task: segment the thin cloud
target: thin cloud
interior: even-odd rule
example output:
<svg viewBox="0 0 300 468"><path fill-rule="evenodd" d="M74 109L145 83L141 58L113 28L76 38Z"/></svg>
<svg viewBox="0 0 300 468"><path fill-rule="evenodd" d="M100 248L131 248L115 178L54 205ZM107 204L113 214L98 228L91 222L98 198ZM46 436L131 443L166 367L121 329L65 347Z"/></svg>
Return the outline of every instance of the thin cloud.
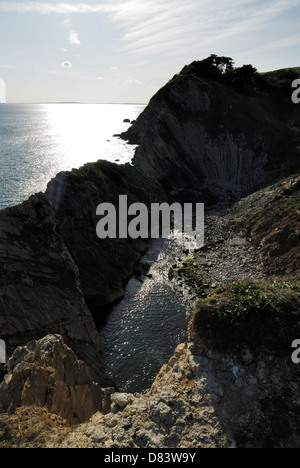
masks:
<svg viewBox="0 0 300 468"><path fill-rule="evenodd" d="M80 45L81 43L78 33L74 30L71 30L68 35L68 40L71 45Z"/></svg>
<svg viewBox="0 0 300 468"><path fill-rule="evenodd" d="M15 67L9 64L0 64L0 68L5 69L14 69Z"/></svg>
<svg viewBox="0 0 300 468"><path fill-rule="evenodd" d="M197 53L216 45L219 49L224 47L225 41L237 47L242 37L255 40L259 31L262 38L267 36L268 26L281 19L294 8L299 8L299 0L232 0L225 5L223 0L160 0L105 0L100 3L42 2L18 2L6 1L0 2L0 12L37 13L45 15L55 14L64 16L68 31L68 40L71 45L80 45L80 38L71 21L72 16L82 14L86 15L93 14L106 15L111 22L118 24L124 32L116 45L115 50L131 59L146 54L147 56L175 53L187 56ZM285 39L283 31L279 29L276 33L276 40Z"/></svg>
<svg viewBox="0 0 300 468"><path fill-rule="evenodd" d="M143 84L140 82L142 81L140 81L136 79L129 79L124 82L124 86L127 87L139 85Z"/></svg>
<svg viewBox="0 0 300 468"><path fill-rule="evenodd" d="M71 45L81 45L81 41L80 41L78 32L73 28L73 25L71 17L68 14L63 21L62 23L65 27L66 26L68 33L68 41L70 44Z"/></svg>
<svg viewBox="0 0 300 468"><path fill-rule="evenodd" d="M120 22L126 31L121 41L119 49L123 54L131 57L152 55L173 52L186 55L199 52L204 46L223 45L224 40L231 39L232 44L233 37L254 34L260 27L263 33L267 24L271 24L291 9L299 6L299 0L266 0L262 2L258 0L233 0L224 7L224 3L219 0L212 2L208 0L182 0L158 2L153 0L151 16L147 8L149 1L141 0L137 6L136 14L131 16L129 9L121 8L118 12L110 14L111 20Z"/></svg>
<svg viewBox="0 0 300 468"><path fill-rule="evenodd" d="M83 3L74 4L66 2L49 3L45 2L18 2L4 1L0 3L0 12L17 13L34 13L46 15L55 14L62 15L85 14L105 13L112 10L109 5L105 5L100 4L94 5Z"/></svg>

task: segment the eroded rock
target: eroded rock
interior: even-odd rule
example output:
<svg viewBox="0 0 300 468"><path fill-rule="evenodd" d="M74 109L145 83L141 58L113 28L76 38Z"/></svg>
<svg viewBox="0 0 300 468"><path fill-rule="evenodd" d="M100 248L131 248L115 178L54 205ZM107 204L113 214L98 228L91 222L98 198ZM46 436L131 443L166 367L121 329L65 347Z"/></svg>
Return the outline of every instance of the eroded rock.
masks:
<svg viewBox="0 0 300 468"><path fill-rule="evenodd" d="M106 414L110 409L110 395L115 389L102 389L98 384L93 382L87 366L84 362L79 360L71 349L65 345L61 336L57 335L48 335L39 341L32 341L24 347L18 347L7 363L8 373L0 386L0 412L12 412L17 408L23 406L39 406L45 408L51 413L57 414L67 420L69 424L75 424L86 421L94 414L99 411Z"/></svg>

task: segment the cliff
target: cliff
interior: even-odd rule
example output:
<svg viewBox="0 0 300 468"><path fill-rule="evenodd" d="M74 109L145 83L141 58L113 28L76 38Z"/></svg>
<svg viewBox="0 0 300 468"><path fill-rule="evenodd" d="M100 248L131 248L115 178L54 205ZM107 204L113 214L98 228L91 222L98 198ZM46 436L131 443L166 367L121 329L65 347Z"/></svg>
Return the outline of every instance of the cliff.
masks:
<svg viewBox="0 0 300 468"><path fill-rule="evenodd" d="M8 343L9 365L0 381L0 410L14 413L0 415L1 446L15 446L127 448L295 447L299 445L299 370L291 359L291 343L297 336L300 310L299 271L299 154L300 108L291 104L291 78L295 78L295 70L282 70L262 75L250 66L234 69L229 59L213 57L187 66L153 97L146 109L123 137L138 145L133 165L119 166L103 161L58 175L49 183L46 194L38 194L19 206L0 212L0 315L1 337ZM189 342L179 346L154 380L149 393L131 395L114 392L112 381L106 377L103 352L90 310L100 313L102 307L123 297L125 283L134 272L147 245L142 241L98 239L96 235L96 207L103 201L118 205L118 196L127 194L130 204L137 201L147 204L186 197L215 206L206 219L206 244L187 261L171 268L170 281L182 281L197 299L189 328ZM85 421L76 429L67 425Z"/></svg>
<svg viewBox="0 0 300 468"><path fill-rule="evenodd" d="M211 197L221 200L239 199L272 182L274 178L294 172L299 165L299 139L300 117L299 108L291 102L291 89L292 77L298 77L295 72L270 73L263 77L250 67L250 78L244 71L232 70L226 73L221 73L216 65L207 66L206 61L192 63L178 74L152 98L149 104L127 132L120 136L133 144L139 144L134 157L134 165L156 178L171 192L184 189L198 192L198 197L209 202Z"/></svg>
<svg viewBox="0 0 300 468"><path fill-rule="evenodd" d="M147 244L139 240L99 240L96 234L96 207L103 202L110 202L117 206L119 194L127 194L129 203L138 202L147 203L165 198L163 190L138 170L129 165L119 166L104 161L100 161L69 173L62 173L49 183L46 194L37 194L21 205L1 211L0 216L0 319L1 337L6 343L9 357L16 347L26 345L29 341L39 339L50 333L62 335L64 340L89 367L93 378L104 386L112 386L113 382L105 376L104 356L101 341L89 308L100 310L102 305L113 302L123 296L125 283L131 277L142 254L147 248Z"/></svg>
<svg viewBox="0 0 300 468"><path fill-rule="evenodd" d="M97 163L88 164L78 170L59 174L49 183L46 194L54 209L56 218L58 222L58 232L73 258L79 271L81 291L89 307L95 309L100 309L102 305L110 304L124 296L124 286L135 270L136 266L142 255L147 249L147 243L141 240L123 239L99 239L96 235L96 226L99 219L96 215L96 209L100 203L111 203L117 208L119 204L119 195L128 195L128 206L136 202L142 203L148 206L153 202L163 202L166 198L164 191L155 181L144 174L138 169L128 164L122 166L99 160Z"/></svg>
<svg viewBox="0 0 300 468"><path fill-rule="evenodd" d="M104 371L104 355L100 339L90 312L83 299L80 289L78 270L72 258L57 232L57 224L54 211L47 198L42 193L32 197L21 205L0 212L0 320L1 338L6 341L8 358L12 354L16 347L24 345L34 339L39 339L50 333L62 334L67 344L73 348L80 358L86 362L90 367L93 377L104 384L110 380L106 378Z"/></svg>

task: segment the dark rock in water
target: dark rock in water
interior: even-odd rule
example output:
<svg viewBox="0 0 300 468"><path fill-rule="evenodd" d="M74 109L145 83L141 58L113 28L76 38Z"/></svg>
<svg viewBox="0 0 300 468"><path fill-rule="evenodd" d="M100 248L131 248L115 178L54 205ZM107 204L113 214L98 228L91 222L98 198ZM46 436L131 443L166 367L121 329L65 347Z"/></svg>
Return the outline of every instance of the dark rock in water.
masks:
<svg viewBox="0 0 300 468"><path fill-rule="evenodd" d="M100 338L90 313L83 299L79 286L78 270L72 258L57 232L57 225L54 211L47 198L42 194L38 194L18 206L4 210L0 212L0 328L1 338L6 342L8 358L17 346L23 346L33 339L39 339L50 333L61 334L68 345L75 351L79 358L89 365L93 378L104 385L112 385L111 381L106 378L104 371L104 356Z"/></svg>
<svg viewBox="0 0 300 468"><path fill-rule="evenodd" d="M17 348L8 362L8 373L0 387L0 412L13 412L17 407L34 405L46 408L52 413L58 414L70 424L76 424L88 421L91 416L98 411L106 414L110 409L110 394L115 389L103 389L97 384L93 382L86 364L79 360L72 350L65 345L61 336L57 335L49 335L38 341L32 341L24 347Z"/></svg>
<svg viewBox="0 0 300 468"><path fill-rule="evenodd" d="M153 202L162 202L166 200L166 195L155 181L145 175L138 169L133 167L129 164L123 165L112 164L106 161L99 161L96 163L88 164L78 170L59 174L49 183L46 194L54 208L58 224L58 231L72 256L79 270L81 290L86 301L91 308L96 309L105 304L114 302L122 298L124 294L124 285L134 273L136 265L147 248L146 242L141 240L121 239L99 239L96 234L96 226L99 219L96 215L96 209L100 203L111 203L117 208L119 204L119 195L128 195L128 206L136 202L144 203L148 206Z"/></svg>
<svg viewBox="0 0 300 468"><path fill-rule="evenodd" d="M130 119L124 119L123 122L126 123L130 123Z"/></svg>

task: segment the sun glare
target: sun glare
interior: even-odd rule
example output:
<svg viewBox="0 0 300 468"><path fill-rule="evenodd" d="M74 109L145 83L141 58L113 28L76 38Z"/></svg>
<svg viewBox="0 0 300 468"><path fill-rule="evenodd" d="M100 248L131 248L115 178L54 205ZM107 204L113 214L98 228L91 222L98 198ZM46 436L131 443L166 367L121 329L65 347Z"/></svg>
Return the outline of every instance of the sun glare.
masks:
<svg viewBox="0 0 300 468"><path fill-rule="evenodd" d="M124 142L121 142L117 139L112 138L113 133L124 131L129 127L123 123L123 117L129 117L133 119L138 115L139 111L135 111L133 114L125 115L123 106L115 105L106 105L56 104L47 104L48 136L52 142L52 146L56 154L56 158L62 161L56 161L56 164L61 165L66 170L79 167L88 161L91 162L103 159L114 160L114 154L116 159L121 159L127 155L129 161L133 156L133 149L125 151Z"/></svg>

